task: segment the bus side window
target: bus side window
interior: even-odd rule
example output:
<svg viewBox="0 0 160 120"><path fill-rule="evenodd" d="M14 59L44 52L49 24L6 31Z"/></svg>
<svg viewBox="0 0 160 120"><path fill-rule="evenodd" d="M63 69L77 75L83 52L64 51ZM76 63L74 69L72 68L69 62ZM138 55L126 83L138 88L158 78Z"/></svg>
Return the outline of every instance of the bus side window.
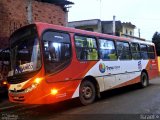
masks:
<svg viewBox="0 0 160 120"><path fill-rule="evenodd" d="M98 54L96 42L96 39L91 37L81 36L76 35L75 38L76 51L77 57L79 60L98 60Z"/></svg>
<svg viewBox="0 0 160 120"><path fill-rule="evenodd" d="M149 59L155 59L155 53L154 46L149 45L148 48L148 55Z"/></svg>
<svg viewBox="0 0 160 120"><path fill-rule="evenodd" d="M148 59L148 54L147 45L145 45L141 44L140 47L142 59Z"/></svg>
<svg viewBox="0 0 160 120"><path fill-rule="evenodd" d="M49 50L49 54L51 61L57 60L56 59L56 53L55 49L54 44L53 42L49 42L49 46L48 44L49 48L48 46Z"/></svg>
<svg viewBox="0 0 160 120"><path fill-rule="evenodd" d="M138 59L142 59L141 58L140 48L138 43L131 43L131 46L132 58L136 60Z"/></svg>
<svg viewBox="0 0 160 120"><path fill-rule="evenodd" d="M82 50L78 49L81 51L80 54L80 59L85 60L87 60L88 53L87 50L83 49Z"/></svg>
<svg viewBox="0 0 160 120"><path fill-rule="evenodd" d="M116 60L117 58L115 47L114 42L111 40L103 39L99 39L100 54L100 58L104 60Z"/></svg>
<svg viewBox="0 0 160 120"><path fill-rule="evenodd" d="M50 73L54 73L63 69L71 62L71 45L70 38L69 34L61 32L57 32L50 30L48 31L43 34L44 49L45 63L46 61L45 66L45 67L47 74Z"/></svg>
<svg viewBox="0 0 160 120"><path fill-rule="evenodd" d="M128 60L132 59L130 49L129 43L127 42L117 41L119 42L116 42L117 47L118 57L120 60Z"/></svg>

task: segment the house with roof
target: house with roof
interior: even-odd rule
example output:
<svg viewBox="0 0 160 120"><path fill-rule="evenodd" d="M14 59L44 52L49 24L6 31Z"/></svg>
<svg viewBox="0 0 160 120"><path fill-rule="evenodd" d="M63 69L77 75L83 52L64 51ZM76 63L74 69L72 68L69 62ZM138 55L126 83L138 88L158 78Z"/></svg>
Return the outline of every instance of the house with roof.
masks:
<svg viewBox="0 0 160 120"><path fill-rule="evenodd" d="M113 35L113 21L102 21L99 19L93 19L89 20L85 20L77 21L70 22L69 21L68 26L71 27L79 29L91 31L98 32L106 34L109 34ZM137 27L130 22L123 22L123 23L120 21L115 21L115 35L119 36L128 37L134 36L134 29Z"/></svg>

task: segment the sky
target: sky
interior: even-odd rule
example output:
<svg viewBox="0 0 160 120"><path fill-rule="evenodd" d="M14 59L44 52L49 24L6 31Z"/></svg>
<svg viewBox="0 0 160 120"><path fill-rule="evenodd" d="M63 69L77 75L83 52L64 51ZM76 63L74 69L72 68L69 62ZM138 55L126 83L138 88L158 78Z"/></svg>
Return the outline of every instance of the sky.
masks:
<svg viewBox="0 0 160 120"><path fill-rule="evenodd" d="M108 20L112 20L114 15L116 16L116 20L120 20L122 22L130 22L136 26L135 32L135 36L138 36L138 29L140 29L141 37L151 41L154 33L157 31L160 32L160 0L68 0L74 2L74 6L73 4L71 8L69 8L68 18L69 22L71 21L75 21L91 19L95 19Z"/></svg>

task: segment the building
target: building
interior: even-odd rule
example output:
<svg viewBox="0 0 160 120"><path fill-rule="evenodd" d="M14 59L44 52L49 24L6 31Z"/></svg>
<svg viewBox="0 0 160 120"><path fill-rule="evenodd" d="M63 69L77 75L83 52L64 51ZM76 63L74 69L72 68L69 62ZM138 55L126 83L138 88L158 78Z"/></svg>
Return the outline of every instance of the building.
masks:
<svg viewBox="0 0 160 120"><path fill-rule="evenodd" d="M98 32L106 34L113 34L113 21L102 21L99 19L90 19L92 20L87 20L77 21L69 22L68 26L71 27L79 29L87 30L91 31ZM134 29L137 27L129 22L125 22L127 23L123 22L123 23L120 21L115 21L115 33L117 36L121 36L128 37L134 36Z"/></svg>
<svg viewBox="0 0 160 120"><path fill-rule="evenodd" d="M89 31L100 32L101 34L102 30L101 21L98 19L93 19L91 20L86 20L78 21L70 22L69 21L68 26L71 27L78 29L87 30Z"/></svg>
<svg viewBox="0 0 160 120"><path fill-rule="evenodd" d="M134 36L134 29L137 27L134 25L130 23L132 22L125 22L127 23L123 22L122 25L122 33L130 36Z"/></svg>
<svg viewBox="0 0 160 120"><path fill-rule="evenodd" d="M6 48L8 45L8 39L11 33L17 29L25 25L35 22L45 22L49 23L54 24L65 26L68 22L68 6L72 4L74 4L73 3L66 0L0 0L0 27L1 25L0 32L0 49Z"/></svg>

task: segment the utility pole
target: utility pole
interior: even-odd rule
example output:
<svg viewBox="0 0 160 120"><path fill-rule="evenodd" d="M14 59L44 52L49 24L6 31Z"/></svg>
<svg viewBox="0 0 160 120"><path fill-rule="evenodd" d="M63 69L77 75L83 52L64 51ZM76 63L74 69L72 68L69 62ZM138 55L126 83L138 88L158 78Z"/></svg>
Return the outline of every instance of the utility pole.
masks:
<svg viewBox="0 0 160 120"><path fill-rule="evenodd" d="M141 37L141 33L139 28L138 31L139 39Z"/></svg>
<svg viewBox="0 0 160 120"><path fill-rule="evenodd" d="M114 35L115 35L116 25L115 21L116 22L115 20L116 16L114 14L113 19L113 32L112 30L113 34Z"/></svg>
<svg viewBox="0 0 160 120"><path fill-rule="evenodd" d="M97 0L99 1L99 19L101 19L101 17L102 9L101 11L102 4L101 0Z"/></svg>
<svg viewBox="0 0 160 120"><path fill-rule="evenodd" d="M27 20L30 25L33 21L32 16L32 0L27 0Z"/></svg>
<svg viewBox="0 0 160 120"><path fill-rule="evenodd" d="M66 11L65 14L65 25L63 26L68 26L68 11Z"/></svg>

